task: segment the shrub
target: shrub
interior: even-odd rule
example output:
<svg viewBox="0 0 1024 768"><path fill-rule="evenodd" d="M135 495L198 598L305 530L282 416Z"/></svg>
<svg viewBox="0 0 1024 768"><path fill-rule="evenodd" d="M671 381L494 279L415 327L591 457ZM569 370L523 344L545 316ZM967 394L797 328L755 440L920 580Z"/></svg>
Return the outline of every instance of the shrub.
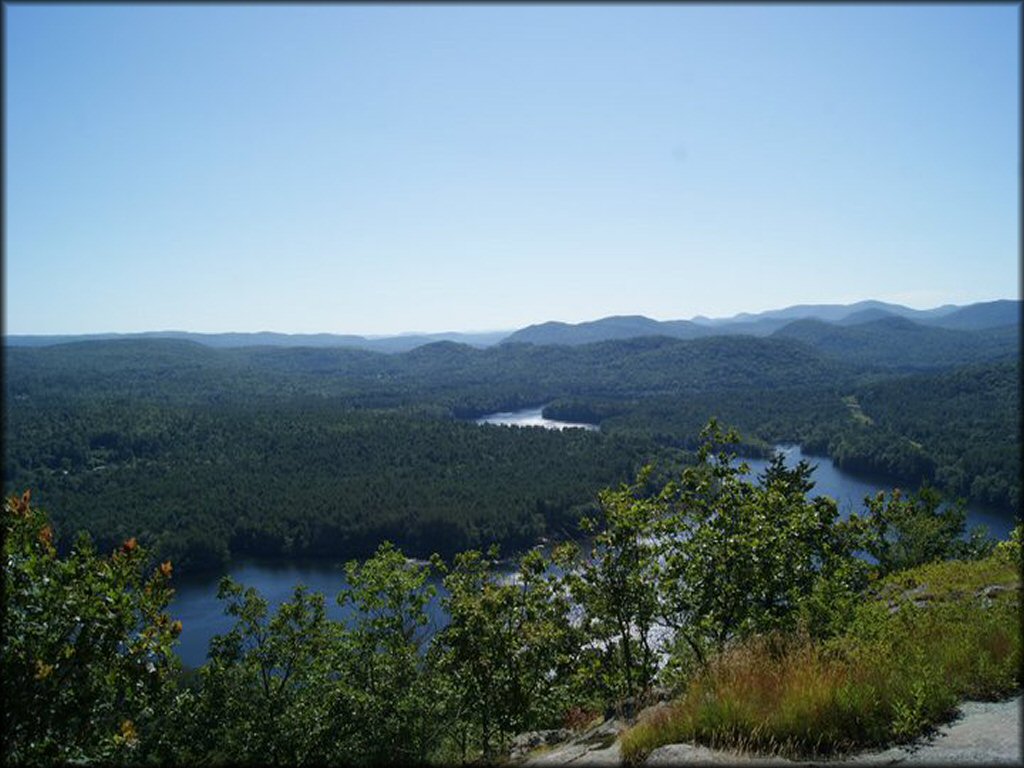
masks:
<svg viewBox="0 0 1024 768"><path fill-rule="evenodd" d="M999 542L996 546L994 553L999 561L1014 565L1019 569L1022 567L1022 537L1024 537L1024 523L1018 523L1011 533L1008 540Z"/></svg>
<svg viewBox="0 0 1024 768"><path fill-rule="evenodd" d="M3 513L4 590L2 673L4 757L7 762L138 761L166 737L163 721L173 695L173 671L179 666L171 648L182 627L164 612L170 598L171 562L166 562L147 574L145 553L132 537L107 557L98 555L87 536L81 537L67 557L61 557L54 546L54 532L46 514L31 506L27 490L23 496L6 498Z"/></svg>
<svg viewBox="0 0 1024 768"><path fill-rule="evenodd" d="M948 717L962 698L998 698L1020 687L1019 581L1016 572L1000 564L995 556L983 561L942 563L894 575L881 585L879 598L860 605L847 632L824 642L800 633L759 635L735 644L714 658L670 708L630 730L623 738L623 756L637 762L657 745L679 741L693 741L717 747L737 747L802 756L834 753L912 738L927 727ZM913 603L923 590L905 596L904 583L921 585L921 578L939 575L943 580L923 606ZM984 590L952 588L951 584L976 584L998 574L1013 587L987 596ZM893 585L900 595L894 602L890 597Z"/></svg>

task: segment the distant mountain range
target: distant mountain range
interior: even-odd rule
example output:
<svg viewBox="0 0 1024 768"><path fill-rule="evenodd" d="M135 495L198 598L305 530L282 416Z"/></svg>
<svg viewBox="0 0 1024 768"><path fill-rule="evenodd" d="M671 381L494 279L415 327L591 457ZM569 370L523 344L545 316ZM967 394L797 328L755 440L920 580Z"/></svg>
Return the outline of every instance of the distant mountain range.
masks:
<svg viewBox="0 0 1024 768"><path fill-rule="evenodd" d="M771 334L771 338L796 340L805 343L828 357L854 364L906 368L926 368L937 364L954 365L1018 356L1020 325L1016 323L985 327L975 326L945 327L913 321L905 317L890 315L850 325L831 323L811 318L795 320Z"/></svg>
<svg viewBox="0 0 1024 768"><path fill-rule="evenodd" d="M876 319L884 315L896 315L917 320L940 317L959 309L956 305L947 305L927 310L916 310L900 305L871 300L866 300L847 305L833 304L805 305L797 305L778 310L770 310L757 314L741 313L730 318L719 320L707 320L703 322L714 325L775 319L787 321L808 318L813 318L828 322L839 322L861 313L870 313L867 319Z"/></svg>
<svg viewBox="0 0 1024 768"><path fill-rule="evenodd" d="M890 319L902 319L920 326L960 330L978 330L1019 325L1021 321L1021 302L1017 300L999 300L960 307L949 305L927 310L916 310L904 306L876 301L864 301L846 305L801 305L754 314L742 313L731 318L715 319L696 317L692 320L657 321L641 316L617 316L576 324L549 322L526 327L505 337L501 343L519 343L575 345L607 340L657 335L688 339L720 335L741 335L770 336L794 322L811 320L831 326L854 326Z"/></svg>
<svg viewBox="0 0 1024 768"><path fill-rule="evenodd" d="M66 335L12 335L4 337L7 346L48 346L74 342L125 339L174 339L192 341L215 348L256 347L348 347L388 353L406 352L421 346L443 341L465 344L476 347L486 347L498 343L508 335L507 331L476 333L452 332L428 334L404 334L391 336L367 337L358 335L321 333L313 334L289 334L270 332L197 333L180 331L154 331L138 333L117 333Z"/></svg>
<svg viewBox="0 0 1024 768"><path fill-rule="evenodd" d="M778 334L812 344L827 352L855 348L882 333L902 333L908 343L928 343L969 344L955 336L913 333L914 328L959 331L1019 328L1021 321L1021 300L1000 300L963 306L947 305L921 311L895 304L869 300L848 304L799 305L753 314L744 312L729 318L714 319L698 316L690 320L659 321L639 315L615 316L574 324L553 321L529 326L512 332L408 334L377 337L332 334L232 333L203 334L179 331L165 331L125 334L41 335L5 335L6 346L49 346L70 342L117 339L167 338L193 341L211 347L346 347L397 354L441 341L481 348L499 344L576 345L649 336L666 336L679 339L692 339L726 335L768 336ZM1011 329L1004 333L1014 334L1019 331Z"/></svg>

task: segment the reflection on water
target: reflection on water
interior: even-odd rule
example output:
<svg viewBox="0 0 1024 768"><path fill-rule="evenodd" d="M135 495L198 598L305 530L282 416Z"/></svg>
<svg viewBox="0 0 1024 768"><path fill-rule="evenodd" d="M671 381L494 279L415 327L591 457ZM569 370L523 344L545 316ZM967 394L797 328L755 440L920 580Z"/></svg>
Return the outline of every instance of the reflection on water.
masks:
<svg viewBox="0 0 1024 768"><path fill-rule="evenodd" d="M543 406L539 407L514 411L489 414L474 420L478 424L488 424L525 427L540 427L559 430L571 428L579 428L594 431L599 430L599 426L594 424L559 421L545 418L542 414Z"/></svg>

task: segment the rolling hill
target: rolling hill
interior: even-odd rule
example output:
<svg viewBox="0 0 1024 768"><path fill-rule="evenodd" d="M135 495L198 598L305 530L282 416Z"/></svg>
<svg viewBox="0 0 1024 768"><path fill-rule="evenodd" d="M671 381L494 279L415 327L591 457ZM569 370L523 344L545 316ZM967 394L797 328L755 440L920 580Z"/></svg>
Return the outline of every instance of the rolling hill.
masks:
<svg viewBox="0 0 1024 768"><path fill-rule="evenodd" d="M812 319L794 321L774 333L771 338L784 338L799 341L832 358L855 364L909 370L932 369L1014 357L1019 351L1019 326L1012 325L968 331L922 325L905 318L892 316L849 326L843 326Z"/></svg>

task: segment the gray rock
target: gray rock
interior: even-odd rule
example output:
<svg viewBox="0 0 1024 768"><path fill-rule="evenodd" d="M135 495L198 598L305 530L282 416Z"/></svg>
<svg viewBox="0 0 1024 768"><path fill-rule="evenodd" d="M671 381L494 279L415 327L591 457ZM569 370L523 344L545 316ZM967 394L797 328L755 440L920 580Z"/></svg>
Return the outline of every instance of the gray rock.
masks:
<svg viewBox="0 0 1024 768"><path fill-rule="evenodd" d="M1022 698L1019 696L1009 701L997 702L966 702L960 706L960 717L955 721L938 729L934 736L909 746L888 751L902 753L898 762L935 764L940 763L956 764L971 763L988 765L993 764L1011 764L1020 765L1024 760L1021 747Z"/></svg>
<svg viewBox="0 0 1024 768"><path fill-rule="evenodd" d="M958 719L937 729L934 734L906 745L901 745L878 751L857 753L839 758L795 761L780 757L758 757L686 744L666 745L652 751L644 765L670 765L690 763L760 765L787 765L802 766L835 764L844 766L912 764L945 765L973 764L978 765L1021 765L1024 760L1021 747L1022 696L1011 700L999 702L965 702L960 706Z"/></svg>
<svg viewBox="0 0 1024 768"><path fill-rule="evenodd" d="M1020 590L1021 584L1003 585L1005 584L993 584L985 587L975 593L975 597L980 598L982 602L986 607L992 603L997 595L1005 592L1016 591Z"/></svg>
<svg viewBox="0 0 1024 768"><path fill-rule="evenodd" d="M517 735L512 741L510 751L510 758L514 760L521 759L534 750L540 747L564 742L573 737L573 731L566 729L531 731Z"/></svg>
<svg viewBox="0 0 1024 768"><path fill-rule="evenodd" d="M781 765L810 765L810 763L796 763L785 758L747 755L730 751L718 750L692 744L673 744L660 747L652 751L644 762L644 765L659 766L666 766L690 763L695 764L758 766Z"/></svg>
<svg viewBox="0 0 1024 768"><path fill-rule="evenodd" d="M551 750L529 757L526 761L526 765L542 765L613 766L622 765L622 759L618 736L626 725L623 721L611 719L572 737L568 742L557 745Z"/></svg>
<svg viewBox="0 0 1024 768"><path fill-rule="evenodd" d="M906 763L931 765L990 764L1021 765L1023 757L1021 747L1022 696L1011 700L999 702L965 702L960 706L958 719L937 729L933 735L905 745L829 759L793 760L778 756L760 756L716 749L690 744L671 744L652 750L643 765L660 766L692 764L762 766L891 765ZM622 766L618 735L628 724L622 720L610 719L538 755L527 757L526 765Z"/></svg>

